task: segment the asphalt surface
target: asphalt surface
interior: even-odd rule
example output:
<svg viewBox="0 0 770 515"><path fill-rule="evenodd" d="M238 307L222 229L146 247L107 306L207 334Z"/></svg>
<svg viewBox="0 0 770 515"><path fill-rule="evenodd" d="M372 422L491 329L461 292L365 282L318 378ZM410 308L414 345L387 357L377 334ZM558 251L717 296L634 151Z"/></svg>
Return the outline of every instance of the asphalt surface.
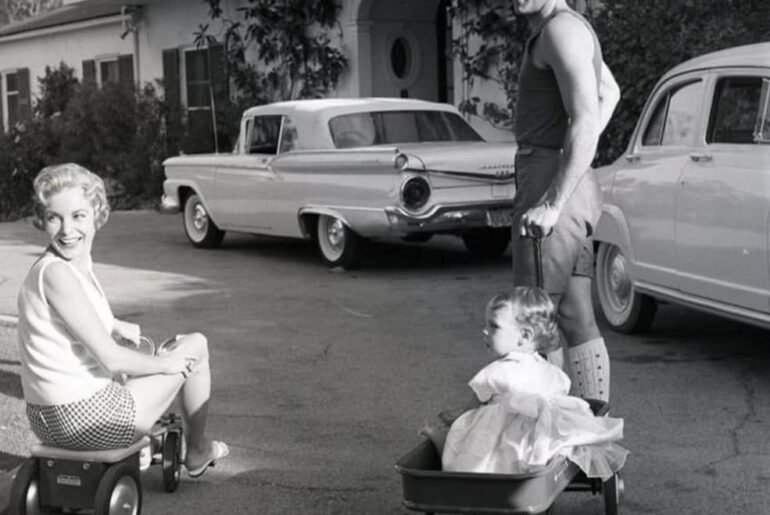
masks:
<svg viewBox="0 0 770 515"><path fill-rule="evenodd" d="M351 272L327 271L310 243L228 234L221 250L205 251L193 248L183 235L180 217L147 212L117 212L98 235L94 250L95 268L117 316L139 323L153 339L198 329L209 337L213 378L210 434L229 442L233 454L197 480L185 479L176 494L163 493L159 470L152 469L143 476L145 514L232 513L405 514L395 461L421 441L416 430L433 414L466 398L468 379L490 359L480 343L485 300L509 283L508 257L486 262L471 259L454 238L437 238L426 244L374 244L362 269ZM665 305L649 334L634 338L605 331L612 359L612 415L625 418L625 444L632 453L623 471L626 488L621 507L622 514L770 514L770 350L767 331ZM33 440L24 417L14 328L15 298L20 282L45 243L41 234L24 221L0 224L0 511L7 497L11 479ZM601 497L578 492L559 495L555 513L581 515L605 513Z"/></svg>

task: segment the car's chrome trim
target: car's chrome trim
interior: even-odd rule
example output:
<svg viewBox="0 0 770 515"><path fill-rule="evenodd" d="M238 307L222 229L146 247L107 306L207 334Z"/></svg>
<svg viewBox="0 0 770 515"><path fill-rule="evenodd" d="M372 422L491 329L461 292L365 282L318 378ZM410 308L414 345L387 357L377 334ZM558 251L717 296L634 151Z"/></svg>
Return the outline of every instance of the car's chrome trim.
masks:
<svg viewBox="0 0 770 515"><path fill-rule="evenodd" d="M426 221L447 212L458 211L473 211L477 210L485 213L487 209L508 208L512 208L512 202L509 198L503 201L481 202L454 204L440 204L432 206L430 209L422 213L413 213L399 206L398 207L390 206L384 208L386 213L416 221Z"/></svg>
<svg viewBox="0 0 770 515"><path fill-rule="evenodd" d="M159 208L161 212L168 213L177 213L181 211L181 207L179 202L177 198L170 197L164 193L161 198L161 202Z"/></svg>
<svg viewBox="0 0 770 515"><path fill-rule="evenodd" d="M676 303L701 311L721 316L738 321L770 329L770 314L756 311L695 296L661 286L643 282L634 282L634 287L639 293L643 293L659 299Z"/></svg>
<svg viewBox="0 0 770 515"><path fill-rule="evenodd" d="M485 182L508 182L515 178L515 172L510 173L498 172L494 175L487 173L444 170L413 168L405 168L404 171L419 173L426 173L454 177L458 177Z"/></svg>

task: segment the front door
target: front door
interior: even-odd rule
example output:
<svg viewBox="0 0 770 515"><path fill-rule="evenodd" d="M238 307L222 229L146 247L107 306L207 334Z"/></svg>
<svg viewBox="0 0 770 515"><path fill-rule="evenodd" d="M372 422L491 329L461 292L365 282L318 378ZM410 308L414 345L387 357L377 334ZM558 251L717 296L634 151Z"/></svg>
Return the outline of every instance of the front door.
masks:
<svg viewBox="0 0 770 515"><path fill-rule="evenodd" d="M698 139L703 143L690 156L680 182L677 219L677 254L682 292L744 308L768 311L768 217L770 213L770 146L755 141L755 130L760 109L763 79L756 71L732 70L711 75L703 119L708 122Z"/></svg>
<svg viewBox="0 0 770 515"><path fill-rule="evenodd" d="M217 185L224 198L231 199L228 205L222 207L222 211L228 226L233 229L249 232L269 231L272 225L270 213L273 208L272 203L275 176L270 167L270 163L277 153L282 117L277 115L255 117L245 121L242 132L244 136L244 147L242 153L222 160L221 166L217 167Z"/></svg>
<svg viewBox="0 0 770 515"><path fill-rule="evenodd" d="M616 174L613 192L613 201L622 208L628 223L633 252L634 280L677 289L677 264L675 239L677 189L681 174L694 148L694 131L698 104L702 96L703 80L697 75L676 78L659 88L650 102L631 153L626 156L627 162Z"/></svg>

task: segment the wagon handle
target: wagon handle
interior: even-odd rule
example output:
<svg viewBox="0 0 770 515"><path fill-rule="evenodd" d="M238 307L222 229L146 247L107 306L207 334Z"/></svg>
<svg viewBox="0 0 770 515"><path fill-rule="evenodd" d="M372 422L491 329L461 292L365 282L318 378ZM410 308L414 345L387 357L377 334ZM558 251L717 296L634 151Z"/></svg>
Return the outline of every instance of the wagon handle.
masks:
<svg viewBox="0 0 770 515"><path fill-rule="evenodd" d="M535 270L536 286L539 288L543 288L543 277L542 254L542 249L541 244L542 238L538 236L532 236L531 238L533 243L534 257Z"/></svg>

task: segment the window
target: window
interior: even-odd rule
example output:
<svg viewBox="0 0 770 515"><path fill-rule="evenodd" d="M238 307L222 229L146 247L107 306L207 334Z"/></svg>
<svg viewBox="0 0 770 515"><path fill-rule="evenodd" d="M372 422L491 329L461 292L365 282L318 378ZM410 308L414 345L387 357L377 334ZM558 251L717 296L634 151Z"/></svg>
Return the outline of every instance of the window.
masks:
<svg viewBox="0 0 770 515"><path fill-rule="evenodd" d="M354 148L370 145L421 142L482 141L481 137L458 114L442 111L384 111L343 115L332 118L329 123L332 138L337 148Z"/></svg>
<svg viewBox="0 0 770 515"><path fill-rule="evenodd" d="M15 72L5 74L6 83L5 86L6 102L8 121L7 127L12 127L20 121L19 96L18 74Z"/></svg>
<svg viewBox="0 0 770 515"><path fill-rule="evenodd" d="M247 154L276 154L278 149L279 137L281 132L282 116L258 116L253 119L252 127L248 138Z"/></svg>
<svg viewBox="0 0 770 515"><path fill-rule="evenodd" d="M673 89L660 98L649 121L644 133L642 144L646 146L679 146L692 144L695 133L703 88L703 84L700 80L686 84Z"/></svg>
<svg viewBox="0 0 770 515"><path fill-rule="evenodd" d="M188 109L210 109L210 92L211 80L208 53L208 49L197 49L185 51L185 71L187 102L186 103Z"/></svg>
<svg viewBox="0 0 770 515"><path fill-rule="evenodd" d="M108 83L119 83L119 67L117 58L114 59L99 61L99 73L98 84L102 86Z"/></svg>
<svg viewBox="0 0 770 515"><path fill-rule="evenodd" d="M760 77L731 77L720 79L716 85L707 135L707 143L716 143L754 144L754 132L757 125L757 119L760 112L760 94L762 90L763 82Z"/></svg>

